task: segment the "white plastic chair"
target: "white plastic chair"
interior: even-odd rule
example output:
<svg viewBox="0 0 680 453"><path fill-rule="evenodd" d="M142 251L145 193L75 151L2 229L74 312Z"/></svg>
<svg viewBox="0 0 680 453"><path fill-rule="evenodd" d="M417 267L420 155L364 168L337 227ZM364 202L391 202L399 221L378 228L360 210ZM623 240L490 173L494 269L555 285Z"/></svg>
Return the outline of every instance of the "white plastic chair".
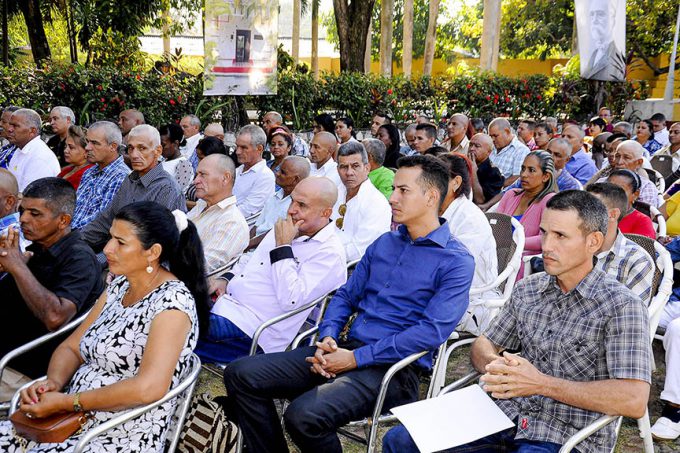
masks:
<svg viewBox="0 0 680 453"><path fill-rule="evenodd" d="M665 219L659 210L655 206L650 206L650 216L652 220L656 232L657 238L663 237L667 235L666 223Z"/></svg>
<svg viewBox="0 0 680 453"><path fill-rule="evenodd" d="M260 215L261 215L262 211L259 211L245 218L249 229L251 229L255 224Z"/></svg>
<svg viewBox="0 0 680 453"><path fill-rule="evenodd" d="M206 274L206 279L214 276L219 276L232 269L234 265L238 262L241 257L240 253L239 255L233 258L227 263L213 270Z"/></svg>

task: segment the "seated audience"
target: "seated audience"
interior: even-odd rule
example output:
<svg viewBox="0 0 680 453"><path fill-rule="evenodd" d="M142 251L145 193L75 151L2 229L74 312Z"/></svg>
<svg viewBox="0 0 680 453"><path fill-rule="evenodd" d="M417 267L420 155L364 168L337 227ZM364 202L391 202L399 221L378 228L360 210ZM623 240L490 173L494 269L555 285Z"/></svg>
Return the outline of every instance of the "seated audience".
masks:
<svg viewBox="0 0 680 453"><path fill-rule="evenodd" d="M625 135L627 139L631 139L633 135L633 125L630 123L625 121L621 121L614 124L612 133L621 133Z"/></svg>
<svg viewBox="0 0 680 453"><path fill-rule="evenodd" d="M664 114L660 113L655 113L650 117L650 121L652 125L652 130L654 133L654 139L658 142L663 146L668 146L670 142L669 139L669 131L666 127L666 118Z"/></svg>
<svg viewBox="0 0 680 453"><path fill-rule="evenodd" d="M680 192L677 192L665 201L666 202L659 208L666 221L667 235L673 237L680 235L680 211L678 208L680 205Z"/></svg>
<svg viewBox="0 0 680 453"><path fill-rule="evenodd" d="M325 113L320 114L315 116L313 120L313 133L316 134L323 131L335 134L335 121L331 114Z"/></svg>
<svg viewBox="0 0 680 453"><path fill-rule="evenodd" d="M13 228L19 232L19 245L22 252L26 251L27 246L32 243L26 240L20 229L19 198L18 185L15 177L6 169L0 167L0 239L8 234L9 229ZM0 281L3 277L4 271L0 268ZM0 401L3 401L0 397Z"/></svg>
<svg viewBox="0 0 680 453"><path fill-rule="evenodd" d="M652 123L649 119L643 119L637 125L636 130L636 134L633 140L637 141L647 152L646 158L652 156L664 146L655 139L655 135Z"/></svg>
<svg viewBox="0 0 680 453"><path fill-rule="evenodd" d="M498 265L495 239L489 222L484 214L466 195L470 193L471 183L471 171L469 159L460 154L448 154L438 157L449 166L449 177L448 191L440 210L439 216L447 220L452 236L467 247L474 259L475 267L472 283L474 289L492 284L498 276ZM489 325L491 320L490 311L483 306L484 299L500 295L496 290L491 290L471 298L469 306L459 324L458 328L479 336Z"/></svg>
<svg viewBox="0 0 680 453"><path fill-rule="evenodd" d="M337 140L334 135L328 132L320 132L315 134L311 142L310 151L310 159L311 163L310 176L322 177L326 177L330 179L339 187L342 183L337 171L337 164L333 158L337 151Z"/></svg>
<svg viewBox="0 0 680 453"><path fill-rule="evenodd" d="M189 159L191 163L197 165L197 160L195 154L196 145L205 137L200 133L201 121L195 114L190 114L183 117L180 121L180 126L183 132L183 144L180 148L181 155Z"/></svg>
<svg viewBox="0 0 680 453"><path fill-rule="evenodd" d="M14 106L10 106L3 109L0 118L0 137L8 142L0 148L0 168L7 169L9 166L9 162L17 148L9 136L9 122L12 115L15 111L19 110L19 107Z"/></svg>
<svg viewBox="0 0 680 453"><path fill-rule="evenodd" d="M484 134L486 133L484 121L480 118L472 118L470 121L471 128L471 132L473 135L481 133Z"/></svg>
<svg viewBox="0 0 680 453"><path fill-rule="evenodd" d="M535 121L528 119L523 119L519 121L517 129L517 135L521 142L531 151L538 149L535 139L535 128L536 124Z"/></svg>
<svg viewBox="0 0 680 453"><path fill-rule="evenodd" d="M620 143L616 150L613 167L616 169L628 169L641 175L641 185L639 189L639 200L657 208L659 204L659 193L655 184L646 177L646 173L642 168L644 160L643 155L644 150L640 144L632 140L627 140Z"/></svg>
<svg viewBox="0 0 680 453"><path fill-rule="evenodd" d="M472 175L471 182L472 186L473 200L483 210L487 209L494 203L489 203L496 195L500 194L504 184L504 178L500 171L491 161L489 157L493 149L493 141L488 135L481 133L477 133L471 138L469 144L469 152L468 156L472 167Z"/></svg>
<svg viewBox="0 0 680 453"><path fill-rule="evenodd" d="M413 153L409 146L401 147L400 143L400 134L398 128L393 124L387 124L379 127L377 138L386 146L385 158L383 164L386 168L392 169L396 169L398 159L405 155L409 155Z"/></svg>
<svg viewBox="0 0 680 453"><path fill-rule="evenodd" d="M437 129L435 125L430 123L422 123L415 126L415 138L413 148L414 146L415 151L421 154L425 154L427 150L435 146L437 138Z"/></svg>
<svg viewBox="0 0 680 453"><path fill-rule="evenodd" d="M344 249L329 218L338 193L334 183L326 178L310 177L300 182L291 194L291 202L286 218L278 219L273 230L268 233L245 264L240 262L211 289L219 295L210 313L210 329L205 337L200 340L196 352L204 362L228 363L249 353L254 333L261 324L268 320L286 313L319 298L343 284L347 278ZM259 347L266 353L283 351L295 337L311 309L265 329L259 340Z"/></svg>
<svg viewBox="0 0 680 453"><path fill-rule="evenodd" d="M283 117L277 112L269 112L263 116L263 129L268 138L271 138L272 131L278 128L282 128L286 130L290 136L292 141L290 154L305 157L309 157L309 147L306 142L299 137L288 130L284 124ZM269 151L267 146L264 151ZM273 168L272 171L276 171Z"/></svg>
<svg viewBox="0 0 680 453"><path fill-rule="evenodd" d="M520 180L521 188L508 190L503 196L498 206L497 212L509 215L518 220L524 228L525 238L525 243L523 255L535 255L541 253L541 234L539 226L546 205L556 192L555 174L554 163L550 154L544 151L529 152L521 166ZM523 277L523 262L522 267L518 275L518 279Z"/></svg>
<svg viewBox="0 0 680 453"><path fill-rule="evenodd" d="M261 214L258 218L250 233L251 240L248 246L249 249L258 245L264 237L265 233L272 229L277 221L286 217L291 201L291 194L300 181L308 177L310 173L310 165L307 159L299 156L287 156L283 161L279 169L275 175L276 183L280 188L274 195L268 199Z"/></svg>
<svg viewBox="0 0 680 453"><path fill-rule="evenodd" d="M471 357L474 368L482 374L482 387L496 399L495 403L517 426L447 451L453 452L472 451L557 452L567 439L605 414L639 418L645 413L650 390L652 353L650 342L647 310L635 294L612 277L593 267L593 258L602 244L607 227L607 211L600 201L584 191L566 191L551 199L541 221L546 272L533 275L517 284L511 299L494 319L494 323L472 346ZM616 424L611 423L588 437L577 446L580 452L607 452L614 449ZM389 431L382 442L385 453L408 453L418 451L406 429L401 426ZM522 355L511 354L506 350L520 350Z"/></svg>
<svg viewBox="0 0 680 453"><path fill-rule="evenodd" d="M338 171L342 184L338 189L338 197L331 218L337 227L339 237L345 248L346 256L348 261L353 261L361 258L370 244L382 234L390 230L392 215L389 204L382 193L376 189L368 178L369 168L367 153L363 145L358 142L342 144L338 151Z"/></svg>
<svg viewBox="0 0 680 453"><path fill-rule="evenodd" d="M436 157L440 155L449 154L449 152L445 147L437 145L436 145L427 149L423 154L426 155L430 155Z"/></svg>
<svg viewBox="0 0 680 453"><path fill-rule="evenodd" d="M4 313L17 328L3 330L0 351L0 356L46 333L56 330L73 318L87 311L103 290L101 272L94 254L77 232L72 231L70 225L76 197L74 188L63 179L53 177L38 179L25 188L21 205L21 230L25 238L33 243L27 247L28 260L19 247L19 230L11 227L7 235L0 238L0 265L7 274L0 281L0 292L3 296ZM35 378L43 374L54 343L18 358L13 364L21 372Z"/></svg>
<svg viewBox="0 0 680 453"><path fill-rule="evenodd" d="M544 121L551 129L553 133L554 134L552 138L556 138L557 134L558 134L560 125L558 123L557 119L554 117L545 117Z"/></svg>
<svg viewBox="0 0 680 453"><path fill-rule="evenodd" d="M383 165L386 151L384 143L377 139L365 139L362 142L367 153L369 166L369 170L368 177L371 182L388 200L393 190L394 172Z"/></svg>
<svg viewBox="0 0 680 453"><path fill-rule="evenodd" d="M488 129L495 148L490 155L491 162L498 168L505 179L504 183L504 187L511 185L519 178L522 163L529 151L527 147L519 141L513 132L510 124L506 118L495 118L489 125Z"/></svg>
<svg viewBox="0 0 680 453"><path fill-rule="evenodd" d="M87 131L86 136L87 143L86 148L88 162L95 165L84 172L77 190L77 200L71 226L74 230L83 228L97 217L99 213L108 207L124 181L130 173L130 168L124 163L124 157L119 154L118 149L122 141L121 130L114 124L107 121L99 121L91 125Z"/></svg>
<svg viewBox="0 0 680 453"><path fill-rule="evenodd" d="M340 118L336 121L335 132L340 144L348 143L346 142L350 141L356 141L356 133L354 130L354 121L350 118L344 117Z"/></svg>
<svg viewBox="0 0 680 453"><path fill-rule="evenodd" d="M214 137L218 139L223 142L225 138L225 134L223 126L219 123L209 123L204 130L204 138L210 137Z"/></svg>
<svg viewBox="0 0 680 453"><path fill-rule="evenodd" d="M404 138L407 144L406 146L401 147L400 152L404 155L413 155L417 153L415 146L416 134L416 130L417 124L413 123L408 125L404 131Z"/></svg>
<svg viewBox="0 0 680 453"><path fill-rule="evenodd" d="M591 156L586 153L583 146L583 140L585 136L585 132L577 125L566 125L562 132L561 137L565 139L570 143L572 148L571 152L571 156L567 162L565 167L569 173L584 186L593 176L597 172L597 168Z"/></svg>
<svg viewBox="0 0 680 453"><path fill-rule="evenodd" d="M615 169L614 164L616 156L616 151L621 142L626 141L625 135L618 133L613 133L606 139L604 147L604 155L607 159L603 162L600 170L592 176L590 180L586 183L586 187L591 184L600 181L604 178L607 178Z"/></svg>
<svg viewBox="0 0 680 453"><path fill-rule="evenodd" d="M273 399L284 398L291 400L283 415L286 431L301 451L333 453L343 451L335 430L350 421L371 415L384 374L389 366L418 351L431 352L395 375L385 400L385 409L416 400L419 389L419 375L432 367L432 354L450 335L466 310L474 262L466 248L451 235L448 224L438 218L439 208L448 189L448 172L445 165L435 157L418 155L401 158L395 178L395 190L390 199L395 219L401 225L397 231L385 233L371 245L346 284L339 289L331 301L319 329L319 341L316 346L299 347L293 351L242 358L227 366L224 377L228 398L226 406L228 416L239 424L247 451L260 453L287 451L287 444ZM351 315L356 311L357 315L349 330L346 342L340 336Z"/></svg>
<svg viewBox="0 0 680 453"><path fill-rule="evenodd" d="M469 120L466 115L459 113L457 114L453 114L449 120L446 127L447 137L442 145L449 151L464 154L468 153L469 140L466 134L469 126Z"/></svg>
<svg viewBox="0 0 680 453"><path fill-rule="evenodd" d="M588 135L593 139L602 133L606 131L607 123L606 121L598 116L591 118L588 124Z"/></svg>
<svg viewBox="0 0 680 453"><path fill-rule="evenodd" d="M247 218L261 211L265 203L274 193L275 180L273 172L268 168L262 155L266 141L266 136L263 130L255 125L246 125L239 130L236 140L236 156L240 165L236 170L236 181L234 185L233 193L236 197L237 205L243 214Z"/></svg>
<svg viewBox="0 0 680 453"><path fill-rule="evenodd" d="M536 124L534 128L534 138L537 149L543 150L547 150L547 146L550 141L554 136L555 133L553 128L549 124L545 122L541 122Z"/></svg>
<svg viewBox="0 0 680 453"><path fill-rule="evenodd" d="M227 149L222 141L216 137L206 137L197 144L195 151L196 156L199 163L203 159L209 155L216 154L221 154L227 156ZM197 199L195 186L193 182L187 187L185 193L187 208L190 209L194 207Z"/></svg>
<svg viewBox="0 0 680 453"><path fill-rule="evenodd" d="M194 168L187 158L180 153L180 143L182 140L182 131L181 127L173 123L159 127L162 150L162 166L165 171L173 176L183 193L193 180L194 174Z"/></svg>
<svg viewBox="0 0 680 453"><path fill-rule="evenodd" d="M119 114L118 121L118 125L120 129L122 136L122 142L118 144L126 147L129 132L136 126L145 124L145 119L143 113L136 109L128 109L123 111Z"/></svg>
<svg viewBox="0 0 680 453"><path fill-rule="evenodd" d="M612 276L625 285L648 306L651 302L654 276L656 266L651 257L643 248L631 240L627 239L619 229L618 224L627 211L628 199L624 190L615 184L606 183L596 183L588 187L587 191L595 196L608 208L608 225L602 246L596 255L597 261L595 267Z"/></svg>
<svg viewBox="0 0 680 453"><path fill-rule="evenodd" d="M680 313L678 309L680 303L676 302L667 304L661 319L660 326L666 329L663 339L663 345L665 349L665 381L659 399L665 402L660 416L651 428L651 435L658 440L674 440L680 438L680 392L678 388L680 384L680 363L678 363L678 344L680 340ZM674 309L668 310L671 306Z"/></svg>
<svg viewBox="0 0 680 453"><path fill-rule="evenodd" d="M383 125L392 123L390 117L384 112L377 111L373 116L371 124L371 130L370 130L372 138L377 138L378 133L378 129Z"/></svg>
<svg viewBox="0 0 680 453"><path fill-rule="evenodd" d="M206 262L206 269L209 273L224 265L243 252L248 243L248 226L244 217L236 205L236 199L232 194L235 176L235 165L229 157L221 154L213 154L200 161L195 180L196 195L198 199L194 208L186 215L195 225L202 243Z"/></svg>
<svg viewBox="0 0 680 453"><path fill-rule="evenodd" d="M68 165L63 168L57 176L66 180L77 190L83 177L84 173L95 164L88 162L87 155L88 153L86 149L87 145L86 132L83 128L72 124L67 131L67 137L65 141L66 147L63 153L64 160Z"/></svg>
<svg viewBox="0 0 680 453"><path fill-rule="evenodd" d="M591 153L592 158L595 162L597 168L601 169L605 161L607 139L613 135L609 132L603 132L593 139L593 143Z"/></svg>
<svg viewBox="0 0 680 453"><path fill-rule="evenodd" d="M68 107L62 106L52 107L49 116L49 122L54 135L46 142L47 146L51 149L57 157L61 167L65 166L67 162L64 155L67 146L66 141L70 127L75 125L75 113Z"/></svg>
<svg viewBox="0 0 680 453"><path fill-rule="evenodd" d="M166 209L154 203L143 202L130 204L118 212L112 227L112 238L105 248L112 272L119 275L102 295L86 319L53 353L46 379L37 382L21 392L20 410L32 418L40 418L60 413L85 411L91 415L83 427L83 431L102 424L130 409L154 402L178 385L188 372L192 352L200 332L205 332L207 327L207 297L200 241L194 228L182 213L176 218ZM163 452L177 401L173 399L143 414L132 422L120 425L95 438L87 447L88 451L105 452ZM30 452L71 452L81 437L75 434L62 443L39 444L30 440L23 446ZM21 451L23 441L13 431L11 422L5 421L0 424L0 445L3 451Z"/></svg>
<svg viewBox="0 0 680 453"><path fill-rule="evenodd" d="M631 233L646 236L652 239L656 239L656 233L651 218L637 210L633 208L633 205L638 198L641 184L641 177L636 173L627 169L619 169L613 171L606 180L620 187L625 191L628 198L628 203L627 210L623 218L619 223L619 228L622 233Z"/></svg>
<svg viewBox="0 0 680 453"><path fill-rule="evenodd" d="M267 165L274 174L279 170L281 164L285 158L290 155L293 142L292 136L289 130L284 126L278 126L269 130L268 137L268 146L273 159L267 162ZM279 190L278 185L274 189Z"/></svg>
<svg viewBox="0 0 680 453"><path fill-rule="evenodd" d="M598 116L605 121L606 126L603 131L611 133L613 132L612 117L612 113L610 108L606 106L601 106L598 112Z"/></svg>
<svg viewBox="0 0 680 453"><path fill-rule="evenodd" d="M21 193L30 182L45 177L55 177L61 170L57 157L41 139L40 134L42 122L38 113L30 109L19 109L12 114L9 121L8 134L10 141L16 145L17 149L9 162L8 169L15 175Z"/></svg>
<svg viewBox="0 0 680 453"><path fill-rule="evenodd" d="M186 211L186 203L178 185L174 178L164 170L159 160L162 152L159 132L153 127L149 125L140 125L134 127L128 134L127 152L132 166L132 171L123 181L119 189L108 206L81 230L84 239L98 254L110 239L110 228L115 217L122 208L131 203L141 201L153 201L169 209ZM99 255L100 261L103 265L103 256Z"/></svg>
<svg viewBox="0 0 680 453"><path fill-rule="evenodd" d="M657 155L666 155L672 157L672 169L673 173L669 176L666 177L666 187L670 187L680 176L680 122L675 122L669 129L669 140L670 144L657 152Z"/></svg>

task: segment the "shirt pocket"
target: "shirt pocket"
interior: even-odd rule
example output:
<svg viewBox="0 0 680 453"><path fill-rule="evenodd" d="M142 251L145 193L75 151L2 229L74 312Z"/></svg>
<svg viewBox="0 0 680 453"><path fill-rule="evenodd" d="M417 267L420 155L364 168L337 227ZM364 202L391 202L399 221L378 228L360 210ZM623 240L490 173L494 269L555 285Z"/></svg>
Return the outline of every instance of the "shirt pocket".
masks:
<svg viewBox="0 0 680 453"><path fill-rule="evenodd" d="M566 338L559 346L561 358L560 363L560 368L563 378L578 381L586 381L593 380L596 375L598 370L599 346L598 342L584 338Z"/></svg>

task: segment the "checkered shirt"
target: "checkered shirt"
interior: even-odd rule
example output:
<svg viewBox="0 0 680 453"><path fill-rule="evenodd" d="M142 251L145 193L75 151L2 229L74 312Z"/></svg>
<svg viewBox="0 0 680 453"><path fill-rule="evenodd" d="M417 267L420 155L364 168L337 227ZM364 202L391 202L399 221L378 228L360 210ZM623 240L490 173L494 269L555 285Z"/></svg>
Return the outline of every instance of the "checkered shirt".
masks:
<svg viewBox="0 0 680 453"><path fill-rule="evenodd" d="M12 157L17 149L16 145L10 143L0 148L0 168L9 169L9 163Z"/></svg>
<svg viewBox="0 0 680 453"><path fill-rule="evenodd" d="M80 229L89 223L102 211L108 206L119 189L123 181L131 171L125 164L121 155L114 161L102 169L96 165L85 171L77 191L77 200L75 209L71 224L72 229Z"/></svg>
<svg viewBox="0 0 680 453"><path fill-rule="evenodd" d="M534 274L518 282L510 300L495 319L485 336L496 345L511 350L517 350L542 373L570 381L589 381L613 379L634 379L649 383L651 379L651 350L647 310L638 297L627 288L598 269L593 269L573 290L565 294L561 291L554 276L543 273ZM509 418L518 422L516 438L551 442L562 444L579 430L598 419L602 414L574 407L540 395L495 401ZM609 425L580 444L578 449L583 453L597 453L611 450L615 444L614 425Z"/></svg>
<svg viewBox="0 0 680 453"><path fill-rule="evenodd" d="M521 166L526 156L529 152L529 149L519 141L517 137L514 137L511 143L499 151L499 150L494 149L489 156L492 162L501 172L504 177L508 178L514 175L518 176L521 170Z"/></svg>
<svg viewBox="0 0 680 453"><path fill-rule="evenodd" d="M655 207L659 207L659 193L658 189L654 183L650 180L646 178L642 177L642 184L640 188L640 192L638 200L648 204Z"/></svg>

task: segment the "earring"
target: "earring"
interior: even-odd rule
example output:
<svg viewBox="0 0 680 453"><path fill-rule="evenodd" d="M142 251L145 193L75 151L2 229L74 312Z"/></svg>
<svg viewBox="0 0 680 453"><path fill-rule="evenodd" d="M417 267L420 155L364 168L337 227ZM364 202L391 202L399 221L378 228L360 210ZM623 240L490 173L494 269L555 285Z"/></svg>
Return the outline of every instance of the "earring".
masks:
<svg viewBox="0 0 680 453"><path fill-rule="evenodd" d="M153 271L154 270L152 266L149 264L146 268L146 272L149 274L151 274Z"/></svg>

